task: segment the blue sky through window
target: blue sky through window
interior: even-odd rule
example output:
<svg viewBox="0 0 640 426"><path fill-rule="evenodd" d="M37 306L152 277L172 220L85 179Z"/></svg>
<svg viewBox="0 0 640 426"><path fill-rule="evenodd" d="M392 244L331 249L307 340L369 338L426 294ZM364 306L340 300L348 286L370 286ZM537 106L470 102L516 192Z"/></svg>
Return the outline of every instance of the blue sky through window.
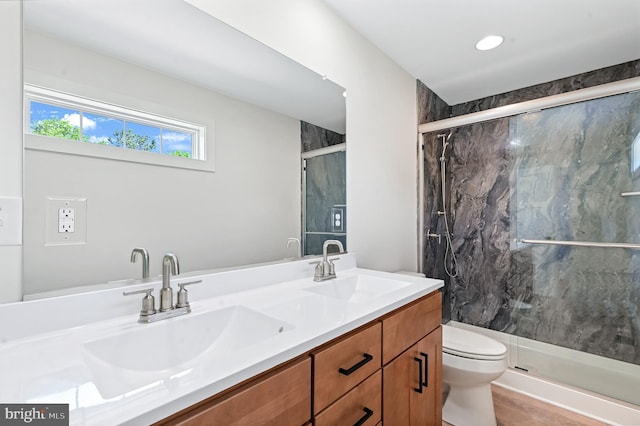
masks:
<svg viewBox="0 0 640 426"><path fill-rule="evenodd" d="M190 153L188 155L192 158L193 134L165 129L164 128L162 135L162 153L172 154L177 151Z"/></svg>
<svg viewBox="0 0 640 426"><path fill-rule="evenodd" d="M87 136L89 141L95 143L109 144L109 140L115 140L114 136L117 131L122 132L124 128L124 122L123 120L90 113L83 113L83 135Z"/></svg>
<svg viewBox="0 0 640 426"><path fill-rule="evenodd" d="M32 100L30 110L30 127L32 130L38 122L48 119L61 119L68 122L76 127L79 127L80 117L79 111L63 107L45 104Z"/></svg>

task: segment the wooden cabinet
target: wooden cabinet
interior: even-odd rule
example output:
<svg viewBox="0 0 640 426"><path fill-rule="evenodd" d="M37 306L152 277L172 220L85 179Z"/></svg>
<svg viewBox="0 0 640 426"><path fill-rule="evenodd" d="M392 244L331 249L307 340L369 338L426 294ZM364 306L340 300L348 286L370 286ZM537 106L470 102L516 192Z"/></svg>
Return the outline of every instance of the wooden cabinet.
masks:
<svg viewBox="0 0 640 426"><path fill-rule="evenodd" d="M441 425L442 389L441 371L442 367L441 293L435 292L369 323L358 329L323 345L298 358L163 420L155 425L258 425L291 426L309 425L320 426L348 425L371 426Z"/></svg>
<svg viewBox="0 0 640 426"><path fill-rule="evenodd" d="M314 425L364 424L375 425L380 421L378 405L370 398L375 392L382 400L381 410L383 423L389 425L417 425L421 426L442 425L442 396L441 365L442 361L441 302L441 293L437 292L424 297L381 318L368 327L343 339L339 339L329 346L313 354L314 359L313 402ZM352 378L338 373L340 366L353 365ZM369 396L366 404L364 394ZM369 355L370 361L363 357ZM380 358L383 364L380 370Z"/></svg>
<svg viewBox="0 0 640 426"><path fill-rule="evenodd" d="M429 426L442 424L442 330L440 325L441 299L439 293L427 298L393 316L383 319L383 359L390 359L383 367L383 423L390 425L404 425ZM395 331L386 342L388 329ZM412 323L405 323L406 319L411 319ZM390 327L385 329L385 321ZM407 327L402 328L403 322Z"/></svg>
<svg viewBox="0 0 640 426"><path fill-rule="evenodd" d="M310 420L311 388L311 361L308 357L302 360L278 369L265 377L249 383L232 392L197 406L188 409L180 415L174 416L156 424L158 425L202 426L219 425L250 425L299 426L304 424Z"/></svg>

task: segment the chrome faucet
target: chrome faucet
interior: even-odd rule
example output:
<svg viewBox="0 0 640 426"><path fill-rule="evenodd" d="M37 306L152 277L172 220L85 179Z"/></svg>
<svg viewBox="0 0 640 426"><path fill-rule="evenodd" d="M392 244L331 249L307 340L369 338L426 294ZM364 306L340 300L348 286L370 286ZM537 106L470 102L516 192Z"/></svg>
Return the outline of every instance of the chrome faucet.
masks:
<svg viewBox="0 0 640 426"><path fill-rule="evenodd" d="M163 258L163 264L162 287L160 290L160 304L158 312L155 308L155 300L152 294L154 289L150 288L128 292L122 292L125 296L144 293L145 295L142 301L142 306L138 322L143 323L149 323L185 314L191 312L186 286L193 284L201 283L201 280L193 281L185 283L178 283L179 288L176 305L173 304L173 290L170 285L170 281L171 275L180 275L179 262L177 256L171 253L167 253Z"/></svg>
<svg viewBox="0 0 640 426"><path fill-rule="evenodd" d="M177 256L172 253L168 253L163 257L162 274L162 288L160 292L160 312L162 312L174 309L173 302L173 290L170 285L170 279L171 275L179 275L180 273L179 262Z"/></svg>
<svg viewBox="0 0 640 426"><path fill-rule="evenodd" d="M137 254L140 254L142 259L142 279L149 278L149 255L148 251L144 248L140 247L137 247L132 250L130 259L131 263L136 263Z"/></svg>
<svg viewBox="0 0 640 426"><path fill-rule="evenodd" d="M344 253L344 248L341 242L337 240L326 240L323 244L323 256L322 261L312 262L312 264L316 264L314 276L314 281L323 281L336 278L334 261L340 258L335 258L331 260L328 260L328 247L334 245L338 247L340 253Z"/></svg>

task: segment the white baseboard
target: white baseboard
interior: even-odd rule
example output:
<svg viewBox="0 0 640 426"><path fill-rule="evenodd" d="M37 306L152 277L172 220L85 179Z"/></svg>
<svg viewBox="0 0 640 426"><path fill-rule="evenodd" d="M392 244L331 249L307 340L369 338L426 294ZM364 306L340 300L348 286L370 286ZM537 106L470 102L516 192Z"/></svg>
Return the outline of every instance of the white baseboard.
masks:
<svg viewBox="0 0 640 426"><path fill-rule="evenodd" d="M493 382L494 384L526 395L580 414L611 425L630 426L640 425L640 407L583 390L560 384L510 368L499 378Z"/></svg>

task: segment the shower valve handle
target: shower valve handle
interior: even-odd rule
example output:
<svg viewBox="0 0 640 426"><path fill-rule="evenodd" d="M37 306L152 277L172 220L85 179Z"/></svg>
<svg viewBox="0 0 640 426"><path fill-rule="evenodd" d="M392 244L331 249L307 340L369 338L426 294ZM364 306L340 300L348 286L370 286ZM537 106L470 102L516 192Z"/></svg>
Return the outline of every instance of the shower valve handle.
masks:
<svg viewBox="0 0 640 426"><path fill-rule="evenodd" d="M431 233L431 229L428 229L426 236L429 238L436 238L438 239L438 243L441 244L441 234L439 234Z"/></svg>

